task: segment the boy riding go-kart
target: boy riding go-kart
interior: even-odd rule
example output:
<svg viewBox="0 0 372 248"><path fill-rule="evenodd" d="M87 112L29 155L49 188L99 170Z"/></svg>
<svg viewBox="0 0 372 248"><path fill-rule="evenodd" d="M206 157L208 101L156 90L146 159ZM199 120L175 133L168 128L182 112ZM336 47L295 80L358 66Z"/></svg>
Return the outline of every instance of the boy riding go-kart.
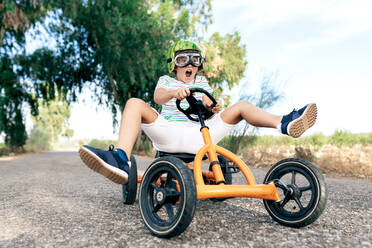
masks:
<svg viewBox="0 0 372 248"><path fill-rule="evenodd" d="M155 235L161 237L170 237L181 234L190 223L194 214L196 200L208 198L216 200L223 200L229 197L251 197L264 199L264 204L272 218L284 225L296 227L305 226L315 221L325 208L327 193L323 177L316 167L307 161L293 158L280 161L269 170L262 185L257 185L251 172L241 159L224 148L214 145L226 135L232 127L243 119L253 126L276 128L282 133L294 137L298 137L316 122L317 109L315 104L309 104L284 116L270 114L246 101L239 102L220 112L220 104L210 95L213 91L205 77L197 75L204 67L205 59L199 46L190 41L178 41L168 50L168 70L175 73L175 78L168 76L160 77L154 93L154 101L163 106L160 114L140 99L132 98L127 101L122 117L117 148L115 151L113 147L106 151L87 146L80 147L79 153L84 163L89 167L116 183L123 184L124 203L131 204L136 200L137 182L141 182L139 198L141 214L148 229ZM137 177L137 170L134 157L130 153L141 128L151 140L160 157L148 167L143 177ZM248 185L231 185L231 171L242 171ZM210 170L202 171L201 164L202 158L209 158ZM193 165L185 164L193 160Z"/></svg>

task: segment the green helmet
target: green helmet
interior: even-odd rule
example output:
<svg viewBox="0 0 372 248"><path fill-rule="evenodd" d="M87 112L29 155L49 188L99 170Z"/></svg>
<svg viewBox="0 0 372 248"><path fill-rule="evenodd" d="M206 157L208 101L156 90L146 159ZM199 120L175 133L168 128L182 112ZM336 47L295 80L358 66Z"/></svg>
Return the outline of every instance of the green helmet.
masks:
<svg viewBox="0 0 372 248"><path fill-rule="evenodd" d="M203 54L202 55L202 50L196 43L189 41L178 41L175 43L169 48L167 56L168 69L170 73L174 71L175 67L175 63L174 61L175 57L175 53L178 51L187 50L197 50L200 54L202 57L202 61L205 62L205 58ZM203 70L204 64L203 62L199 67L199 71Z"/></svg>

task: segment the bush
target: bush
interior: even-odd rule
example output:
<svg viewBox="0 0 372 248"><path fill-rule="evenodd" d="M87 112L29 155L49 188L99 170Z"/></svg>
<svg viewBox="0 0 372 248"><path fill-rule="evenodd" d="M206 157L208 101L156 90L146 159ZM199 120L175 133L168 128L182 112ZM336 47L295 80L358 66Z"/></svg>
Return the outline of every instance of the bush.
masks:
<svg viewBox="0 0 372 248"><path fill-rule="evenodd" d="M112 145L116 145L117 141L111 140L102 140L94 139L90 141L87 145L100 149L104 150L108 150L109 146Z"/></svg>
<svg viewBox="0 0 372 248"><path fill-rule="evenodd" d="M295 139L291 137L287 136L256 136L253 138L250 136L245 136L243 146L247 145L265 147L277 145L298 146L306 146L304 147L312 146L318 148L320 148L327 144L331 144L340 147L347 146L351 147L358 144L363 145L372 145L372 133L360 134L355 134L345 131L338 130L332 135L328 137L320 133L302 137ZM231 140L230 136L226 136L221 142L222 145L226 145L227 141Z"/></svg>
<svg viewBox="0 0 372 248"><path fill-rule="evenodd" d="M49 133L44 131L44 130L36 128L33 128L31 131L29 136L26 142L25 149L26 151L31 152L38 152L51 150L52 147L51 142L51 137Z"/></svg>
<svg viewBox="0 0 372 248"><path fill-rule="evenodd" d="M300 140L304 142L301 143L312 145L318 147L320 147L326 144L327 144L327 137L322 134L313 134L315 135L307 136L306 136L300 139Z"/></svg>
<svg viewBox="0 0 372 248"><path fill-rule="evenodd" d="M6 145L4 143L0 143L0 156L8 156L10 152Z"/></svg>
<svg viewBox="0 0 372 248"><path fill-rule="evenodd" d="M359 143L360 139L358 136L347 131L339 130L337 130L334 134L329 137L329 143L335 145L339 147L344 146L352 146Z"/></svg>
<svg viewBox="0 0 372 248"><path fill-rule="evenodd" d="M153 146L151 140L142 132L141 131L141 135L139 135L133 148L133 153L141 155L154 156L153 151Z"/></svg>
<svg viewBox="0 0 372 248"><path fill-rule="evenodd" d="M372 133L367 133L365 134L360 134L360 144L364 145L368 145L372 144Z"/></svg>
<svg viewBox="0 0 372 248"><path fill-rule="evenodd" d="M224 148L229 150L232 152L237 154L238 153L240 149L239 149L242 145L243 142L242 138L244 137L240 136L229 135L229 136L224 137L218 144L220 146L224 147Z"/></svg>
<svg viewBox="0 0 372 248"><path fill-rule="evenodd" d="M315 157L314 156L312 152L309 148L305 148L300 146L299 147L295 147L295 157L298 158L304 159L309 161L312 162L313 162Z"/></svg>

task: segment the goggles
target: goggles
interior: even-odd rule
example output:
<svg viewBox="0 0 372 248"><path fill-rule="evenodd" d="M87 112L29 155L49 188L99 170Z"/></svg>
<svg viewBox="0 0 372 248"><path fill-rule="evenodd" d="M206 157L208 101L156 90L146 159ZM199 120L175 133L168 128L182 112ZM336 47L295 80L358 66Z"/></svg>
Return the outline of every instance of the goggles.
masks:
<svg viewBox="0 0 372 248"><path fill-rule="evenodd" d="M187 66L190 64L196 67L197 67L201 66L203 62L202 60L202 56L198 53L181 53L177 55L176 54L174 61L175 65L182 68Z"/></svg>

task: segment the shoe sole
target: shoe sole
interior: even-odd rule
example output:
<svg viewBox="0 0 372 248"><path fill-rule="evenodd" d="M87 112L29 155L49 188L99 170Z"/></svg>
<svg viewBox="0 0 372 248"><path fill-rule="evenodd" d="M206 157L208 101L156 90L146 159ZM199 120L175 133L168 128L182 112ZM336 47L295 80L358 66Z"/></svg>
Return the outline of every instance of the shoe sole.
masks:
<svg viewBox="0 0 372 248"><path fill-rule="evenodd" d="M302 115L297 119L291 122L288 126L288 134L293 137L295 138L299 137L308 129L313 126L316 121L317 117L317 107L315 103L311 103L306 109Z"/></svg>
<svg viewBox="0 0 372 248"><path fill-rule="evenodd" d="M82 146L79 150L79 154L82 160L86 166L109 179L110 180L118 184L126 184L128 181L128 174L124 171L117 168L108 164L105 162L95 154L88 149L83 147Z"/></svg>

